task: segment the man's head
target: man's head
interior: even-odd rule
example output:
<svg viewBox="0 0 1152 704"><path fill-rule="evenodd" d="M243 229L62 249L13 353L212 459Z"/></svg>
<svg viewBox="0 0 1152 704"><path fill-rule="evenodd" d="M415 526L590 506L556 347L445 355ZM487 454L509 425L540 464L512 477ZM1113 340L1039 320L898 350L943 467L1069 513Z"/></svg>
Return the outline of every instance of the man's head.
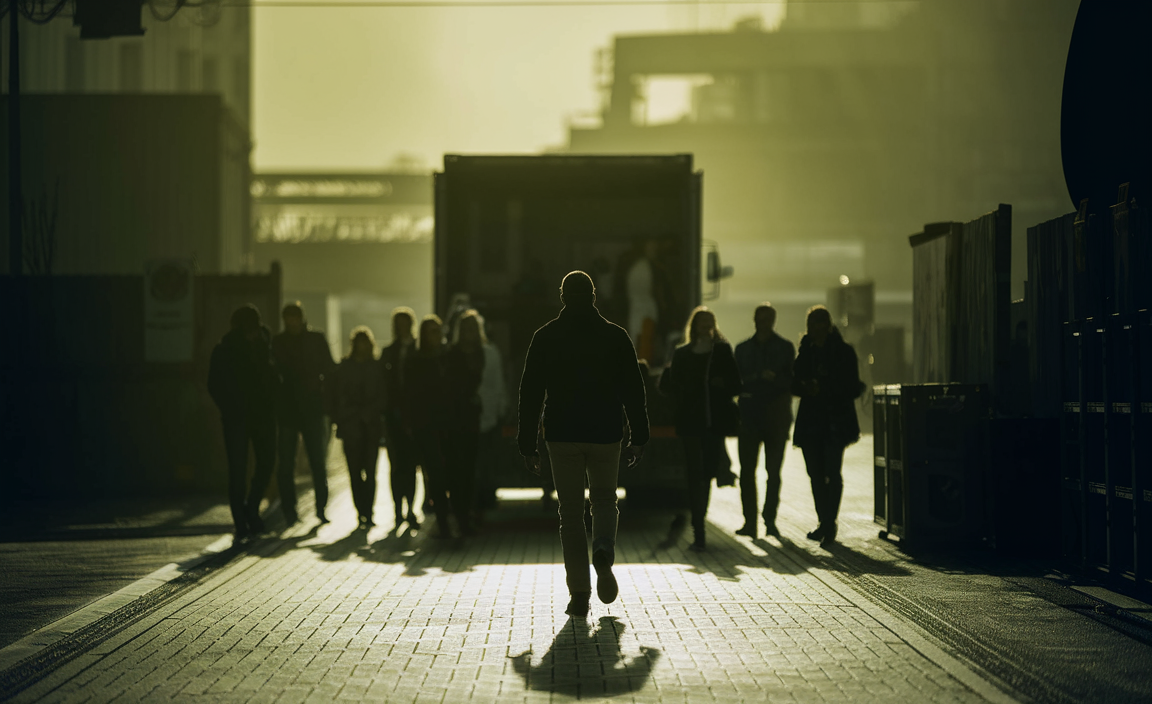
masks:
<svg viewBox="0 0 1152 704"><path fill-rule="evenodd" d="M394 340L407 340L413 338L412 331L416 317L414 311L410 308L404 306L395 308L392 312L392 335Z"/></svg>
<svg viewBox="0 0 1152 704"><path fill-rule="evenodd" d="M284 306L282 310L282 317L284 324L284 329L290 334L299 334L305 330L305 319L300 301L294 301Z"/></svg>
<svg viewBox="0 0 1152 704"><path fill-rule="evenodd" d="M260 330L260 313L256 306L252 304L247 304L235 310L231 316L231 328L234 330L242 330L245 337L252 341L259 336Z"/></svg>
<svg viewBox="0 0 1152 704"><path fill-rule="evenodd" d="M575 270L566 275L562 281L561 288L561 301L567 307L581 308L594 306L595 301L595 288L592 280L584 271Z"/></svg>
<svg viewBox="0 0 1152 704"><path fill-rule="evenodd" d="M774 330L777 318L777 310L769 303L766 302L759 305L754 312L754 323L756 334L759 336L765 337Z"/></svg>

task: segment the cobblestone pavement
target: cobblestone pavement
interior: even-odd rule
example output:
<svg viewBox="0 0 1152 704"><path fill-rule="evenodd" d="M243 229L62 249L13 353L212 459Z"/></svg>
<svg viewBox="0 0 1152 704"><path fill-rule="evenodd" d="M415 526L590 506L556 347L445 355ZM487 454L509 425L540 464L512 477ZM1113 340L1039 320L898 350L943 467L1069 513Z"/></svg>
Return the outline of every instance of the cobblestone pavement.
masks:
<svg viewBox="0 0 1152 704"><path fill-rule="evenodd" d="M688 537L669 529L670 513L624 513L616 561L621 595L613 605L595 604L587 622L562 614L567 601L555 517L541 513L538 501L510 501L490 519L481 535L464 541L438 541L387 525L358 533L347 487L336 485L330 526L298 525L280 537L256 543L221 566L192 573L144 599L141 607L113 614L20 668L0 674L0 687L16 701L428 702L597 700L656 702L794 701L799 702L966 702L1011 700L939 647L919 629L869 602L790 541L809 526L811 509L795 497L781 516L786 538L752 541L731 537L739 495L734 488L716 491L707 554L688 552ZM378 506L391 506L384 481Z"/></svg>

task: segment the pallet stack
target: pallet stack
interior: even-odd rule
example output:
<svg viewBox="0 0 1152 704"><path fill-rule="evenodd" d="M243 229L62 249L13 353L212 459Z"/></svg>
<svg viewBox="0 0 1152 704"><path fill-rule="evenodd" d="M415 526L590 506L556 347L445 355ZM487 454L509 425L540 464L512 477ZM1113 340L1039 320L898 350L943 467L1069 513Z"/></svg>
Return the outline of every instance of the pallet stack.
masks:
<svg viewBox="0 0 1152 704"><path fill-rule="evenodd" d="M1152 592L1152 363L1152 290L1147 210L1126 185L1120 187L1116 205L1093 210L1085 200L1078 211L1028 229L1030 319L1033 326L1030 367L1034 414L1059 417L1061 431L1061 483L1062 551L1067 557L1107 574L1118 583L1128 582L1142 591Z"/></svg>

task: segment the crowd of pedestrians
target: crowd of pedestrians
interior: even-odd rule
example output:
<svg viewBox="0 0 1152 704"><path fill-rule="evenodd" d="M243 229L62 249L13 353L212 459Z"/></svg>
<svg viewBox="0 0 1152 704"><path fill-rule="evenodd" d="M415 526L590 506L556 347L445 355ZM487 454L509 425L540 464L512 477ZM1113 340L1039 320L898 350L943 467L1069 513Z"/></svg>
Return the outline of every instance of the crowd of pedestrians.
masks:
<svg viewBox="0 0 1152 704"><path fill-rule="evenodd" d="M279 455L278 485L284 517L290 524L297 521L294 469L297 443L303 439L316 498L316 518L327 522L326 443L330 417L342 442L360 529L373 527L377 461L382 438L387 448L396 526L421 527L415 504L417 466L423 471L426 504L436 516L434 536L473 535L479 510L492 502L496 488L482 479L490 473L481 458L494 458L507 403L501 355L486 337L483 317L474 309L454 310L450 334L435 314L419 320L409 307L392 311L392 341L379 352L372 331L363 325L352 330L348 356L336 364L323 334L309 329L298 302L283 308L284 331L272 337L254 306L241 307L232 315L232 328L212 353L208 387L221 412L229 469L229 497L239 541L264 530L258 509ZM757 538L761 517L768 535L776 535L782 464L789 436L802 451L819 522L807 537L819 541L835 541L842 488L841 467L845 448L860 437L854 402L864 390L854 349L843 340L824 306L810 308L799 350L775 331L776 310L765 302L753 311L754 335L733 347L721 332L714 312L701 305L690 313L682 343L659 375L658 390L673 399L676 432L685 456L685 487L693 531L692 550L707 551L705 523L713 481L720 486L734 484L724 439L737 437L743 526L736 533ZM561 313L533 335L520 382L518 444L528 471L540 474L539 439L544 436L557 495L571 614L587 613L591 593L590 566L597 570L597 594L607 604L617 593L612 571L618 514L616 495L619 467L639 462L649 435L644 381L649 372L626 331L599 315L592 278L576 270L561 282ZM756 477L762 447L767 478L761 504ZM249 447L257 461L248 484ZM585 525L585 488L592 521ZM793 429L793 397L800 397Z"/></svg>
<svg viewBox="0 0 1152 704"><path fill-rule="evenodd" d="M420 528L415 502L417 466L423 471L426 498L437 518L435 536L450 537L452 518L460 535L471 535L475 528L477 467L482 435L491 447L493 432L507 405L500 354L486 339L483 319L476 310L465 310L457 318L451 342L446 344L440 318L426 315L414 337L415 315L409 308L397 308L392 315L392 341L378 353L373 331L361 325L351 331L348 355L336 364L323 334L308 327L299 302L283 308L284 331L272 337L255 307L247 304L233 312L230 331L212 351L207 388L221 412L229 474L229 496L238 542L265 530L258 510L279 456L277 481L283 516L289 525L298 521L295 475L297 445L303 438L315 495L316 519L327 524L327 441L332 421L343 448L360 529L375 526L376 468L382 439L387 448L396 525ZM248 481L248 455L250 446L256 458L256 471Z"/></svg>

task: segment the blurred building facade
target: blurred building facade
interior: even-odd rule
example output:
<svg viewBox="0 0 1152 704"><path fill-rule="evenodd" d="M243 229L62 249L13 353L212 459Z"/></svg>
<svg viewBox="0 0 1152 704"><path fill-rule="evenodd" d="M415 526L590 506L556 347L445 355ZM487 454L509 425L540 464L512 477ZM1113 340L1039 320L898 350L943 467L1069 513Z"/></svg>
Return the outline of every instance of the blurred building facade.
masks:
<svg viewBox="0 0 1152 704"><path fill-rule="evenodd" d="M141 4L143 36L83 40L71 17L62 15L42 25L21 20L22 170L26 241L50 238L55 255L50 274L140 274L149 259L176 258L193 260L198 272L235 273L253 269L249 186L251 141L251 8L210 3L181 9L164 21L173 8L155 3ZM7 55L8 17L4 18L2 51ZM8 271L8 247L2 247L3 271ZM7 168L0 177L6 195ZM3 216L7 218L8 198L3 197ZM7 66L1 84L8 91ZM7 141L0 148L7 161Z"/></svg>
<svg viewBox="0 0 1152 704"><path fill-rule="evenodd" d="M432 311L432 280L433 187L431 174L414 172L336 173L277 173L257 173L252 179L254 261L260 270L277 261L282 265L285 300L300 300L311 326L326 332L335 357L343 355L352 326L367 324L382 344L390 338L390 315L394 306L412 306L420 316Z"/></svg>
<svg viewBox="0 0 1152 704"><path fill-rule="evenodd" d="M945 213L960 221L1011 203L1019 223L1039 222L1068 210L1060 158L1059 124L1063 65L1078 3L1074 0L1022 0L1018 2L814 3L791 1L781 27L765 32L755 19L738 22L732 31L616 37L597 62L603 109L589 122L570 126L568 150L579 153L692 152L705 173L704 232L737 268L716 308L740 310L768 297L781 308L781 329L790 337L803 328L803 308L826 301L825 291L839 282L869 280L876 284L875 323L911 327L911 256L906 236ZM1018 298L1024 291L1024 226L1014 235L1013 292Z"/></svg>

